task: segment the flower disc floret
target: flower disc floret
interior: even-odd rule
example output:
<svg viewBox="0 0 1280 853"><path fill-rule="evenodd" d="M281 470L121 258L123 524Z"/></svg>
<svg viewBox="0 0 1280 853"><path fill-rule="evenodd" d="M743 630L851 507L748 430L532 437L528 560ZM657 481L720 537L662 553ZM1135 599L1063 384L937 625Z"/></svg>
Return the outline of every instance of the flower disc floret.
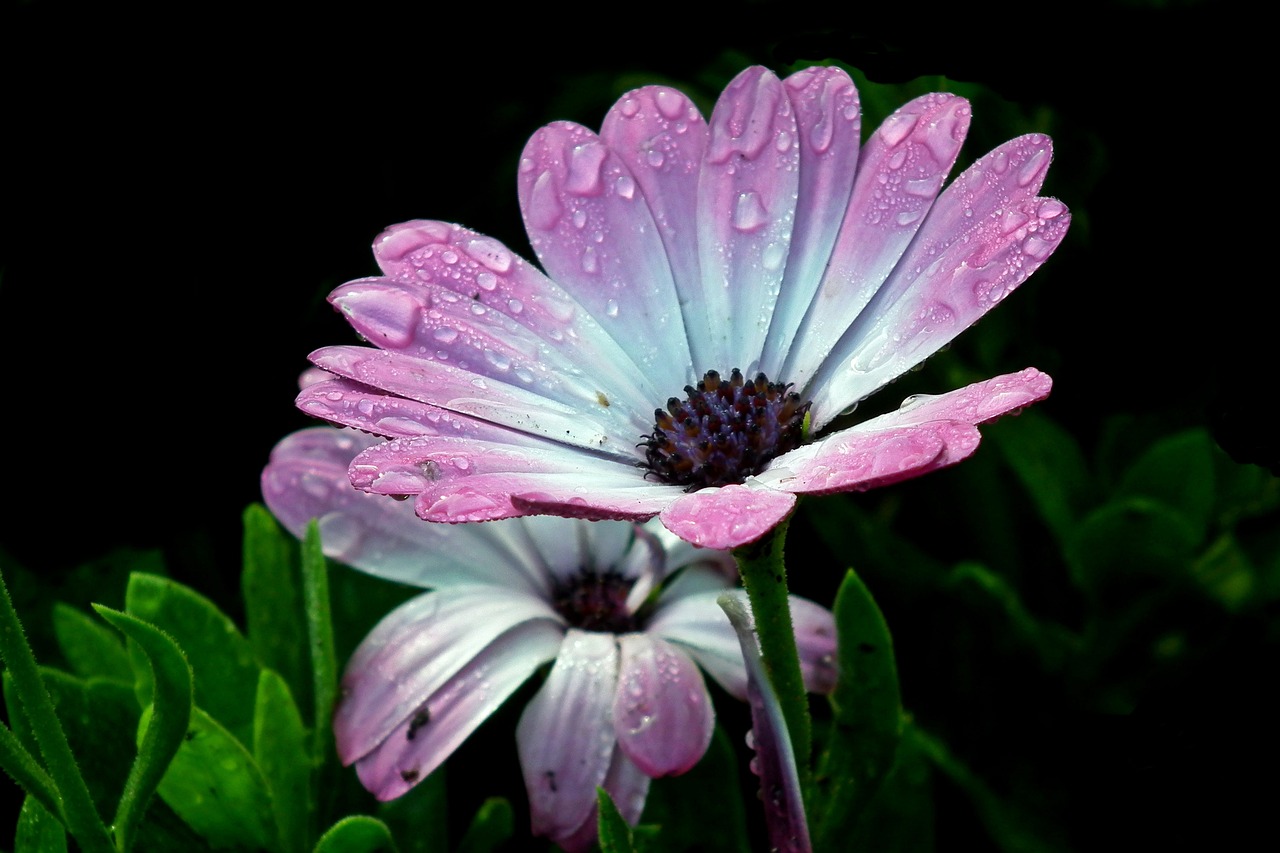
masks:
<svg viewBox="0 0 1280 853"><path fill-rule="evenodd" d="M760 472L771 459L802 444L804 417L810 407L786 384L770 382L762 372L748 382L736 367L726 382L716 370L707 371L696 386L685 386L686 401L669 397L666 410L656 409L653 433L644 437L645 462L641 464L656 481L683 486L687 492L707 487L742 483L749 476Z"/></svg>

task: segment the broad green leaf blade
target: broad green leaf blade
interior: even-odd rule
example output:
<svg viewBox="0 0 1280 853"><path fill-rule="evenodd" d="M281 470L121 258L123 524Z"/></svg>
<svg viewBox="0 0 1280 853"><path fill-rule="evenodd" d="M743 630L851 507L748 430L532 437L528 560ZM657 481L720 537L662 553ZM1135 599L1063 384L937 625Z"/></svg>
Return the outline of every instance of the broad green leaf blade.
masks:
<svg viewBox="0 0 1280 853"><path fill-rule="evenodd" d="M60 602L55 604L53 611L53 629L58 643L73 672L83 678L104 677L132 684L135 678L125 646L114 632L84 612Z"/></svg>
<svg viewBox="0 0 1280 853"><path fill-rule="evenodd" d="M14 853L65 853L68 849L66 832L60 821L33 797L29 796L25 800L19 815L14 844Z"/></svg>
<svg viewBox="0 0 1280 853"><path fill-rule="evenodd" d="M244 512L243 570L241 584L246 616L246 635L263 666L280 673L305 719L312 717L311 672L307 656L306 629L296 540L280 526L262 504L252 504Z"/></svg>
<svg viewBox="0 0 1280 853"><path fill-rule="evenodd" d="M819 803L815 810L818 823L815 839L818 849L832 848L848 834L892 768L902 732L903 716L892 639L881 612L862 580L850 569L837 593L834 608L837 632L838 676L835 689L830 698L833 716L831 732L817 775Z"/></svg>
<svg viewBox="0 0 1280 853"><path fill-rule="evenodd" d="M1133 497L1154 500L1177 511L1186 520L1195 543L1202 543L1208 531L1215 498L1215 473L1212 441L1204 430L1191 430L1159 441L1138 459L1126 472L1116 492L1117 498Z"/></svg>
<svg viewBox="0 0 1280 853"><path fill-rule="evenodd" d="M726 793L736 791L738 784L738 761L730 738L718 724L707 752L698 764L684 775L653 780L642 817L642 824L656 824L662 827L663 847L669 853L702 853L747 853L750 849L747 831L746 814L741 798Z"/></svg>
<svg viewBox="0 0 1280 853"><path fill-rule="evenodd" d="M608 793L602 788L597 788L598 818L598 837L602 853L634 853L630 828L616 807Z"/></svg>
<svg viewBox="0 0 1280 853"><path fill-rule="evenodd" d="M375 818L364 816L350 816L340 820L324 833L314 848L314 853L397 853L398 849L387 826Z"/></svg>
<svg viewBox="0 0 1280 853"><path fill-rule="evenodd" d="M219 723L195 706L182 743L159 786L159 794L173 810L214 848L235 846L267 850L275 849L276 837L270 791L261 770L248 751ZM143 724L147 724L149 715L144 711Z"/></svg>
<svg viewBox="0 0 1280 853"><path fill-rule="evenodd" d="M211 601L187 587L166 578L137 573L131 575L126 595L127 612L152 624L172 636L187 657L195 676L194 688L195 704L225 727L242 743L252 743L253 713L260 667L248 641L228 618ZM142 704L150 703L150 684L140 678L139 696Z"/></svg>
<svg viewBox="0 0 1280 853"><path fill-rule="evenodd" d="M283 679L272 670L263 670L259 680L256 703L253 747L254 757L271 791L280 850L292 853L306 850L312 837L311 819L314 809L310 784L312 765L308 748L307 735L299 712Z"/></svg>
<svg viewBox="0 0 1280 853"><path fill-rule="evenodd" d="M1065 555L1076 583L1085 590L1096 596L1107 590L1118 590L1112 597L1117 601L1132 601L1150 588L1153 583L1161 585L1186 579L1200 536L1188 524L1182 513L1162 503L1147 498L1132 497L1112 501L1096 510L1085 519L1067 544Z"/></svg>
<svg viewBox="0 0 1280 853"><path fill-rule="evenodd" d="M148 677L152 685L152 702L146 715L149 721L138 739L138 749L116 809L113 825L121 849L129 850L137 826L183 740L192 711L193 680L190 666L175 641L156 627L128 614L95 604L97 613L131 639L145 657L148 667Z"/></svg>
<svg viewBox="0 0 1280 853"><path fill-rule="evenodd" d="M512 837L514 830L514 812L509 801L501 797L491 797L485 801L477 811L457 848L456 853L491 853L507 842Z"/></svg>

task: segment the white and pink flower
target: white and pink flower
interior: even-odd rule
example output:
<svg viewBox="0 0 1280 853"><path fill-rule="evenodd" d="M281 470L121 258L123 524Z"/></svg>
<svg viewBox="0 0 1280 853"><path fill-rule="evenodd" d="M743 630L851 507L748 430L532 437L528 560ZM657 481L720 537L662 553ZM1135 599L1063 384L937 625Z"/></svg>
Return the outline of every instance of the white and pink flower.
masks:
<svg viewBox="0 0 1280 853"><path fill-rule="evenodd" d="M385 437L351 462L350 481L367 492L414 497L418 516L436 522L482 521L541 514L640 521L655 517L687 542L720 549L757 540L790 512L800 494L861 490L909 478L962 460L979 444L978 425L1046 397L1051 379L1033 367L935 397L914 398L898 410L844 429L829 429L836 417L937 351L1009 294L1053 253L1071 218L1062 202L1038 195L1053 153L1049 137L1029 133L998 146L943 188L970 124L970 104L954 94L933 93L904 104L862 143L859 94L843 70L811 67L782 80L762 67L745 69L723 92L708 122L677 89L652 85L625 94L609 111L600 133L563 121L534 133L520 160L517 190L527 229L545 275L490 237L445 222L419 221L392 226L373 245L382 275L341 285L329 299L373 346L328 346L310 356L331 377L302 391L297 404L308 414Z"/></svg>
<svg viewBox="0 0 1280 853"><path fill-rule="evenodd" d="M716 599L734 586L735 568L728 553L692 547L653 521L647 525L542 517L463 525L424 524L410 505L352 489L346 474L352 459L379 439L319 426L292 434L278 444L262 476L262 494L275 516L298 537L316 517L326 554L369 574L428 589L388 614L361 643L346 667L333 724L339 757L379 799L397 798L434 770L531 675L550 662L550 672L520 718L515 738L530 800L532 831L576 851L596 839L596 786L603 786L632 825L639 819L651 778L686 772L704 756L712 733L714 712L699 666L739 699L747 696L747 669L738 638ZM835 629L830 611L794 596L791 608L807 688L825 693L834 686Z"/></svg>

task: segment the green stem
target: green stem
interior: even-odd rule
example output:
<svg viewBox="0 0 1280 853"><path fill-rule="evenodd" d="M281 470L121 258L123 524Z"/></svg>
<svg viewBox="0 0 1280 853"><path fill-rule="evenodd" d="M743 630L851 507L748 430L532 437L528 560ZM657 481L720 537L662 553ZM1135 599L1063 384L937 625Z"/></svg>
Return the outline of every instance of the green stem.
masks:
<svg viewBox="0 0 1280 853"><path fill-rule="evenodd" d="M750 601L764 666L780 702L795 756L802 790L808 792L810 780L811 725L808 702L802 676L790 609L783 552L789 517L758 541L736 548L733 552Z"/></svg>
<svg viewBox="0 0 1280 853"><path fill-rule="evenodd" d="M64 820L67 829L85 851L114 851L111 839L97 812L54 709L53 703L40 675L36 661L23 631L2 576L0 576L0 653L11 675L23 709L48 768L49 776L61 797L61 809L49 811Z"/></svg>

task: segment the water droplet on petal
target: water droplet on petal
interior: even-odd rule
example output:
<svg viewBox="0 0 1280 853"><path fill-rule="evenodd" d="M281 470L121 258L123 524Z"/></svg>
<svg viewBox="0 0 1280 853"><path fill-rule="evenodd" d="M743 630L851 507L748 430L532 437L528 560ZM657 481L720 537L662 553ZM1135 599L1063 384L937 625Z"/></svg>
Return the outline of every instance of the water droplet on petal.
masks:
<svg viewBox="0 0 1280 853"><path fill-rule="evenodd" d="M581 196L594 196L600 194L602 187L601 171L608 150L603 144L592 142L576 146L571 150L566 187L568 191Z"/></svg>
<svg viewBox="0 0 1280 853"><path fill-rule="evenodd" d="M633 118L638 112L640 108L639 101L633 97L625 97L619 105L619 110L622 115L627 118Z"/></svg>
<svg viewBox="0 0 1280 853"><path fill-rule="evenodd" d="M655 102L660 113L667 119L673 121L680 118L685 108L686 101L684 96L677 91L664 87L658 89L655 94Z"/></svg>
<svg viewBox="0 0 1280 853"><path fill-rule="evenodd" d="M768 221L768 215L763 205L760 195L754 191L739 193L733 214L732 225L740 231L748 232L757 230Z"/></svg>
<svg viewBox="0 0 1280 853"><path fill-rule="evenodd" d="M646 160L649 166L656 169L662 167L665 161L665 156L663 152L656 148L650 148L646 155Z"/></svg>
<svg viewBox="0 0 1280 853"><path fill-rule="evenodd" d="M549 170L543 172L536 180L531 192L528 216L531 225L542 230L551 230L556 226L563 214L564 210L557 194L553 174Z"/></svg>
<svg viewBox="0 0 1280 853"><path fill-rule="evenodd" d="M611 298L606 303L606 314L610 317L617 317L619 312L619 305L617 301Z"/></svg>
<svg viewBox="0 0 1280 853"><path fill-rule="evenodd" d="M885 120L878 131L885 144L892 148L905 140L915 127L919 118L917 114L895 113Z"/></svg>
<svg viewBox="0 0 1280 853"><path fill-rule="evenodd" d="M512 265L512 255L498 242L486 237L477 237L470 240L465 247L465 251L474 259L495 273L506 273Z"/></svg>
<svg viewBox="0 0 1280 853"><path fill-rule="evenodd" d="M593 274L599 271L599 261L598 254L594 246L587 246L584 250L581 257L581 267L584 272Z"/></svg>
<svg viewBox="0 0 1280 853"><path fill-rule="evenodd" d="M475 279L478 286L484 290L489 291L495 290L497 283L497 279L494 274L486 271L478 274Z"/></svg>
<svg viewBox="0 0 1280 853"><path fill-rule="evenodd" d="M620 175L615 182L616 191L618 196L626 200L631 200L634 196L636 185L634 180L628 175Z"/></svg>
<svg viewBox="0 0 1280 853"><path fill-rule="evenodd" d="M440 327L433 330L432 335L434 339L443 343L452 343L458 336L458 330L447 327Z"/></svg>

